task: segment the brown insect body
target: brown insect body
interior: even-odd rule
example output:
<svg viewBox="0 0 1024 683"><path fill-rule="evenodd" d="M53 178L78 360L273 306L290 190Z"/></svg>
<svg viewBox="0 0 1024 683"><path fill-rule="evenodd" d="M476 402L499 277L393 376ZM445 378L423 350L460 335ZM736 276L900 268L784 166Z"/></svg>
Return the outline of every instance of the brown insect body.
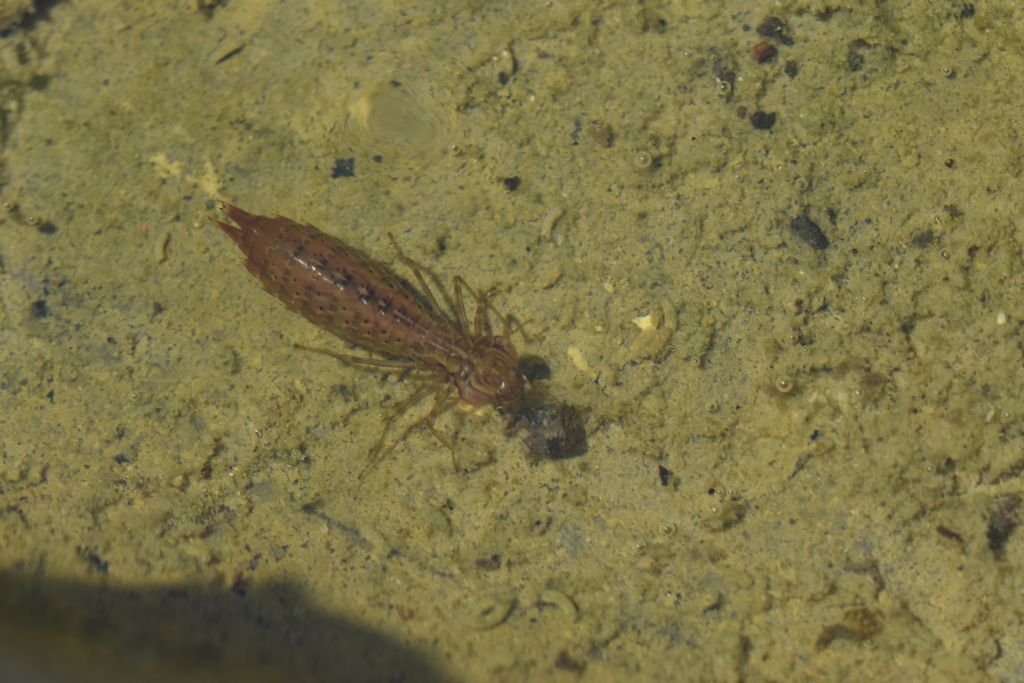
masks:
<svg viewBox="0 0 1024 683"><path fill-rule="evenodd" d="M518 354L508 337L461 329L421 299L421 295L387 269L364 253L313 227L281 216L270 217L251 214L226 202L221 209L236 224L214 221L244 252L248 270L290 309L354 345L416 363L415 368L441 371L451 379L463 401L475 406L506 405L522 398L527 380L517 368ZM460 303L460 320L466 321ZM486 297L477 304L486 306Z"/></svg>

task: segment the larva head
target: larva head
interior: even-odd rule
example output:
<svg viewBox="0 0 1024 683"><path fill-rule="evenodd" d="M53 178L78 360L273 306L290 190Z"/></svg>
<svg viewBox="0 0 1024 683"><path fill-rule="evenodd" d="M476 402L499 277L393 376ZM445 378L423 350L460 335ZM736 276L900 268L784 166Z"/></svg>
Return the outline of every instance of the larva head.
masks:
<svg viewBox="0 0 1024 683"><path fill-rule="evenodd" d="M492 405L501 406L510 404L522 398L528 381L524 374L517 369L518 353L508 338L501 336L478 338L466 361L454 379L462 400L474 406Z"/></svg>

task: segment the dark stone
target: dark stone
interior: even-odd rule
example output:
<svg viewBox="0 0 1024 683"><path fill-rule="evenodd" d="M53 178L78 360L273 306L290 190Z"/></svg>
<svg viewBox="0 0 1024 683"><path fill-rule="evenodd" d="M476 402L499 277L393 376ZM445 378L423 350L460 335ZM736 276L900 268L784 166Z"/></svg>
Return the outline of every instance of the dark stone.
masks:
<svg viewBox="0 0 1024 683"><path fill-rule="evenodd" d="M337 159L333 168L331 176L334 179L345 177L353 177L355 174L355 158L347 158L345 159Z"/></svg>
<svg viewBox="0 0 1024 683"><path fill-rule="evenodd" d="M794 235L813 248L817 250L823 250L827 248L830 243L827 237L816 223L805 214L794 219L791 224L791 228Z"/></svg>

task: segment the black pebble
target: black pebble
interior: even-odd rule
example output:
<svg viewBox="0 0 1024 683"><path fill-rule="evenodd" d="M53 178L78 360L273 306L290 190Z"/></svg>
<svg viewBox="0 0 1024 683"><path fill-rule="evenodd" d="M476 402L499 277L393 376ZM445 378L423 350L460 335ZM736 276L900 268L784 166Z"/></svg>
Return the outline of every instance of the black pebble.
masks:
<svg viewBox="0 0 1024 683"><path fill-rule="evenodd" d="M353 177L355 174L355 158L347 158L345 159L337 159L333 168L331 176L334 179L345 177Z"/></svg>
<svg viewBox="0 0 1024 683"><path fill-rule="evenodd" d="M794 235L816 250L822 250L827 248L830 243L828 239L817 224L806 215L801 215L794 219L791 224L791 228Z"/></svg>
<svg viewBox="0 0 1024 683"><path fill-rule="evenodd" d="M775 39L784 45L790 46L794 44L794 39L789 35L787 25L780 19L773 16L768 16L757 26L756 30L758 34L767 38Z"/></svg>
<svg viewBox="0 0 1024 683"><path fill-rule="evenodd" d="M777 117L776 112L769 113L761 111L757 111L752 114L750 118L753 127L758 130L770 130L775 124Z"/></svg>
<svg viewBox="0 0 1024 683"><path fill-rule="evenodd" d="M582 455L586 450L586 434L582 417L575 407L566 403L555 403L526 408L512 417L509 426L509 431L523 430L526 434L525 442L529 450L530 460L535 461L543 459L562 459Z"/></svg>

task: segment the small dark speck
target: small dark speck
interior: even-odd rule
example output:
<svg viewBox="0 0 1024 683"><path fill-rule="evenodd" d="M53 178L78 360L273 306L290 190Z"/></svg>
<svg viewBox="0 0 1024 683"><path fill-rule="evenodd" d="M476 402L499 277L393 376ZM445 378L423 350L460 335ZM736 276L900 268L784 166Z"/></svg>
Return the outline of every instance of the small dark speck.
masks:
<svg viewBox="0 0 1024 683"><path fill-rule="evenodd" d="M998 556L1002 556L1006 543L1017 527L1019 522L1017 512L1021 502L1021 498L1015 494L1001 497L997 508L990 516L986 533L989 548Z"/></svg>
<svg viewBox="0 0 1024 683"><path fill-rule="evenodd" d="M249 566L250 571L255 571L259 566L260 562L262 558L262 554L258 553L252 557L250 561Z"/></svg>
<svg viewBox="0 0 1024 683"><path fill-rule="evenodd" d="M719 611L724 607L725 603L725 599L723 595L719 593L714 601L704 609L702 613L706 614Z"/></svg>
<svg viewBox="0 0 1024 683"><path fill-rule="evenodd" d="M772 112L771 113L760 111L756 111L749 117L754 128L758 130L770 130L775 124L777 117L776 113Z"/></svg>
<svg viewBox="0 0 1024 683"><path fill-rule="evenodd" d="M935 233L930 229L925 229L913 237L911 242L914 247L921 248L926 248L932 245L936 238Z"/></svg>
<svg viewBox="0 0 1024 683"><path fill-rule="evenodd" d="M505 185L506 189L511 192L516 191L519 187L521 183L521 179L517 176L503 178L501 182Z"/></svg>
<svg viewBox="0 0 1024 683"><path fill-rule="evenodd" d="M509 73L503 72L498 73L498 80L501 85L504 85L508 83L511 77Z"/></svg>
<svg viewBox="0 0 1024 683"><path fill-rule="evenodd" d="M382 163L383 159L383 155L377 154L372 156L372 160L376 163Z"/></svg>
<svg viewBox="0 0 1024 683"><path fill-rule="evenodd" d="M865 61L865 57L861 54L852 50L849 50L846 61L848 70L851 72L855 72L859 71L864 67Z"/></svg>
<svg viewBox="0 0 1024 683"><path fill-rule="evenodd" d="M58 229L52 222L44 221L37 226L37 230L42 234L47 235L52 235L56 233Z"/></svg>
<svg viewBox="0 0 1024 683"><path fill-rule="evenodd" d="M497 554L492 554L491 556L477 559L476 562L477 567L485 571L492 571L500 568L502 560L501 555Z"/></svg>
<svg viewBox="0 0 1024 683"><path fill-rule="evenodd" d="M219 57L214 63L218 65L223 63L238 55L238 54L242 52L245 46L244 45L240 45L228 51Z"/></svg>
<svg viewBox="0 0 1024 683"><path fill-rule="evenodd" d="M795 41L789 34L787 25L779 18L772 16L768 16L757 26L756 30L758 34L764 37L777 40L782 44L788 46L792 46Z"/></svg>
<svg viewBox="0 0 1024 683"><path fill-rule="evenodd" d="M659 480L662 486L667 487L671 483L672 479L672 472L667 468L659 464L658 468L658 472Z"/></svg>
<svg viewBox="0 0 1024 683"><path fill-rule="evenodd" d="M575 658L566 650L561 650L556 658L554 665L557 668L577 674L582 674L586 668L586 662Z"/></svg>
<svg viewBox="0 0 1024 683"><path fill-rule="evenodd" d="M40 319L48 317L49 313L47 303L45 299L41 299L34 302L31 307L31 317L35 319Z"/></svg>
<svg viewBox="0 0 1024 683"><path fill-rule="evenodd" d="M939 525L936 530L941 536L955 541L958 543L963 544L964 540L960 534L948 528L943 525Z"/></svg>
<svg viewBox="0 0 1024 683"><path fill-rule="evenodd" d="M791 78L794 78L798 75L799 69L798 65L795 61L791 60L786 62L783 70L786 75Z"/></svg>
<svg viewBox="0 0 1024 683"><path fill-rule="evenodd" d="M355 158L347 158L345 159L337 159L333 168L331 176L334 179L345 177L353 177L355 174Z"/></svg>
<svg viewBox="0 0 1024 683"><path fill-rule="evenodd" d="M816 250L824 250L830 245L829 240L818 225L806 215L801 215L791 221L791 229L794 235Z"/></svg>
<svg viewBox="0 0 1024 683"><path fill-rule="evenodd" d="M768 16L757 26L756 31L760 36L775 38L785 32L785 25L783 21L773 16Z"/></svg>
<svg viewBox="0 0 1024 683"><path fill-rule="evenodd" d="M580 119L576 118L574 122L574 128L570 136L572 141L571 145L579 145L579 136L582 129L582 125Z"/></svg>
<svg viewBox="0 0 1024 683"><path fill-rule="evenodd" d="M250 582L240 571L234 575L231 586L231 592L239 597L243 598L247 596Z"/></svg>
<svg viewBox="0 0 1024 683"><path fill-rule="evenodd" d="M80 556L89 564L103 574L107 574L109 571L109 563L101 558L96 552L83 549L79 549Z"/></svg>

